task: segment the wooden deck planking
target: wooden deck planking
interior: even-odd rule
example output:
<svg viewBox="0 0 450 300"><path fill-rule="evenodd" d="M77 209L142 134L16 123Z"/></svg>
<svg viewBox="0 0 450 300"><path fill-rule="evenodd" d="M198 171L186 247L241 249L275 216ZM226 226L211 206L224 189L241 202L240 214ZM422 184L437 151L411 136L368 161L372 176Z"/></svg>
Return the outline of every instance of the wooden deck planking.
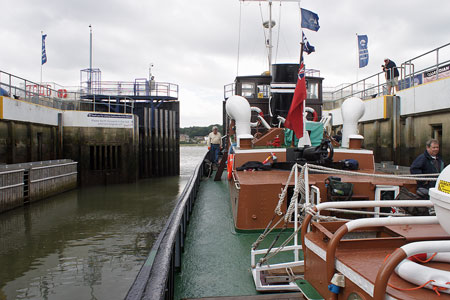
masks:
<svg viewBox="0 0 450 300"><path fill-rule="evenodd" d="M220 297L195 298L184 298L181 300L302 300L306 299L303 295L302 293L281 293L279 294L263 294L259 295L243 296Z"/></svg>

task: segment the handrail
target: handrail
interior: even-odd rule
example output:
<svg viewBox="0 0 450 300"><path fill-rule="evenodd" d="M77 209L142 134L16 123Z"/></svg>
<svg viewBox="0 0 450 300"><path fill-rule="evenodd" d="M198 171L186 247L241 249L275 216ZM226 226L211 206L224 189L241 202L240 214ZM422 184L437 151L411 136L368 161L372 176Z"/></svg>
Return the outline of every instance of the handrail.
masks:
<svg viewBox="0 0 450 300"><path fill-rule="evenodd" d="M450 62L448 59L439 57L439 51L444 48L450 46L450 42L446 44L405 61L396 67L401 71L399 82L399 88L404 89L414 85L414 81L411 85L411 79L428 71L432 70L436 70L437 78L439 78L439 67L444 66ZM386 84L384 81L384 72L380 72L338 89L327 93L332 96L330 102L333 102L345 99L349 97L361 94L361 98L365 99L385 93ZM435 63L431 65L428 62L427 67L421 67L421 70L414 70L418 60L432 53L436 53ZM410 73L406 73L407 69L409 69ZM411 73L411 65L413 65ZM362 85L362 89L358 88Z"/></svg>
<svg viewBox="0 0 450 300"><path fill-rule="evenodd" d="M141 91L135 89L137 83L129 82L100 82L107 86L100 89L101 92L106 92L100 95L89 93L81 87L76 91L67 91L67 89L54 83L37 83L26 79L0 70L0 87L5 90L7 96L16 99L62 110L73 110L96 111L96 98L100 98L105 96L109 96L107 100L111 104L111 98L121 97L123 101L114 103L114 105L123 106L124 114L129 110L133 112L135 100L131 97L145 96L150 97L166 97L178 99L179 91L179 85L165 82L152 82L152 84L146 83L148 89L145 90L148 92L143 95L139 95ZM128 103L125 99L133 99ZM107 87L114 84L113 88Z"/></svg>
<svg viewBox="0 0 450 300"><path fill-rule="evenodd" d="M189 215L200 184L200 180L203 174L203 166L206 153L201 162L198 164L178 200L176 205L164 227L153 246L146 261L139 272L134 282L128 292L125 299L129 300L146 299L158 300L159 299L173 299L174 291L174 276L175 268L181 267L181 248L184 243L184 239L186 232L187 221L189 220Z"/></svg>

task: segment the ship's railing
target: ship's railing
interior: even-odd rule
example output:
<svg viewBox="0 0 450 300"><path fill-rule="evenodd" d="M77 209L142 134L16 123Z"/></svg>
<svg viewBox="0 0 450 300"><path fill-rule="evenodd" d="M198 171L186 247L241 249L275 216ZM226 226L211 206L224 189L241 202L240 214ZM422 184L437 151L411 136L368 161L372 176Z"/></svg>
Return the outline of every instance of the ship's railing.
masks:
<svg viewBox="0 0 450 300"><path fill-rule="evenodd" d="M145 81L126 82L122 81L100 81L100 87L95 89L96 94L108 96L108 95L115 96L120 95L135 96L158 97L167 97L173 99L178 99L179 90L179 86L176 84L164 82L158 82L145 80ZM81 92L87 94L89 90L88 87L81 87Z"/></svg>
<svg viewBox="0 0 450 300"><path fill-rule="evenodd" d="M231 83L224 86L224 99L227 99L232 96L235 95L236 91L235 90L235 83Z"/></svg>
<svg viewBox="0 0 450 300"><path fill-rule="evenodd" d="M399 90L405 89L442 78L450 76L450 60L446 59L450 56L450 43L449 43L410 59L397 66L400 74L399 81ZM324 92L324 100L333 101L339 101L354 96L364 99L372 98L387 94L387 90L384 71L331 91Z"/></svg>
<svg viewBox="0 0 450 300"><path fill-rule="evenodd" d="M159 235L150 252L147 259L138 274L126 297L127 300L148 299L156 300L163 299L174 299L174 286L175 271L181 267L181 256L185 243L187 227L203 173L204 159L198 164L178 200L176 205L163 229Z"/></svg>

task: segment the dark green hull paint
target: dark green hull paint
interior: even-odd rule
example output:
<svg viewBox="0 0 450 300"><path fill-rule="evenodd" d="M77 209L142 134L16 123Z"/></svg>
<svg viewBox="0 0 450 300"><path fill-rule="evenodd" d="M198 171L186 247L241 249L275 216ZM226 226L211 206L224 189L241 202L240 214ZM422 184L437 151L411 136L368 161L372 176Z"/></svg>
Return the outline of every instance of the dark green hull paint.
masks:
<svg viewBox="0 0 450 300"><path fill-rule="evenodd" d="M185 248L183 253L181 271L176 275L175 284L175 299L227 296L257 295L250 269L250 251L252 243L257 239L259 233L249 233L235 232L228 189L228 181L223 177L222 181L214 182L212 178L206 179L202 181L188 228ZM293 260L293 253L289 252L274 258L271 263ZM267 248L278 232L268 236L259 248ZM292 231L282 234L277 244L281 243Z"/></svg>

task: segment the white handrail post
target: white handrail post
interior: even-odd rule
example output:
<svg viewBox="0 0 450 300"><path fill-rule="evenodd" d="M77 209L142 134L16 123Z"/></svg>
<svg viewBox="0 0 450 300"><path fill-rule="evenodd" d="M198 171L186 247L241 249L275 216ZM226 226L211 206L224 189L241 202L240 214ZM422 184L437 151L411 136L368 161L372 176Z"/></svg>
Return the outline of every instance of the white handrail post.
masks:
<svg viewBox="0 0 450 300"><path fill-rule="evenodd" d="M309 177L308 179L309 173L308 165L307 162L304 166L305 170L304 174L305 186L305 202L306 204L310 204L309 191Z"/></svg>
<svg viewBox="0 0 450 300"><path fill-rule="evenodd" d="M295 217L294 222L295 220L294 227L294 232L297 232L298 226L298 203L299 195L297 195L297 197L295 200L295 213L294 215ZM295 247L294 252L294 260L297 261L299 260L299 251L297 245L298 247L298 234L295 234L294 239L294 243ZM295 167L295 184L294 189L297 190L298 188L298 165L296 162Z"/></svg>

